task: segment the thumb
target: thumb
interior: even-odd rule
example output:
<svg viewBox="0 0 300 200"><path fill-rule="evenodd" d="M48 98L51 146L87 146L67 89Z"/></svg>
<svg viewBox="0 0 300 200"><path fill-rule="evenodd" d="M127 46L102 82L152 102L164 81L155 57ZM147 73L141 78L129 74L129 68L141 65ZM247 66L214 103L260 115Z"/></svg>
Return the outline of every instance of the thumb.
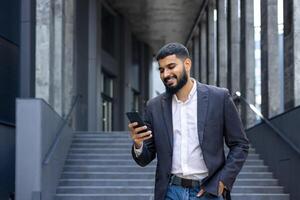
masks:
<svg viewBox="0 0 300 200"><path fill-rule="evenodd" d="M205 192L203 188L198 192L199 193L195 196L200 197L205 193L203 192Z"/></svg>

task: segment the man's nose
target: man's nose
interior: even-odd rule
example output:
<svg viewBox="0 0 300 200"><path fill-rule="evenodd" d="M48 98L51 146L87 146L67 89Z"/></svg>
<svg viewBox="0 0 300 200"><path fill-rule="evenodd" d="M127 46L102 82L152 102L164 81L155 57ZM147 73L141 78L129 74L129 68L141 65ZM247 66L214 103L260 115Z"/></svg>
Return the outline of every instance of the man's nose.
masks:
<svg viewBox="0 0 300 200"><path fill-rule="evenodd" d="M164 78L168 77L170 74L170 70L169 69L165 69L163 75Z"/></svg>

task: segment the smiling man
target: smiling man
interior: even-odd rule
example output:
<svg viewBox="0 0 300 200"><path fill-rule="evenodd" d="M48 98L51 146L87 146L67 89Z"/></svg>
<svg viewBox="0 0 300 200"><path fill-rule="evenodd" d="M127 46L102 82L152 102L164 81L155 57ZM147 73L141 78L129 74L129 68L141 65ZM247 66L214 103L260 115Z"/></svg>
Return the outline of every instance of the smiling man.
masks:
<svg viewBox="0 0 300 200"><path fill-rule="evenodd" d="M190 73L192 64L187 48L181 44L177 43L171 43L162 47L158 52L156 58L159 64L160 77L166 88L166 92L150 100L147 104L145 115L145 122L146 126L139 128L137 123L132 123L128 125L131 132L131 136L134 142L132 149L132 154L135 161L141 166L147 166L157 155L157 166L155 180L155 200L185 200L208 199L212 200L229 199L232 186L247 157L249 145L243 129L242 124L237 111L227 89L206 85L201 83L190 77ZM224 151L224 141L229 148L229 152L226 158Z"/></svg>

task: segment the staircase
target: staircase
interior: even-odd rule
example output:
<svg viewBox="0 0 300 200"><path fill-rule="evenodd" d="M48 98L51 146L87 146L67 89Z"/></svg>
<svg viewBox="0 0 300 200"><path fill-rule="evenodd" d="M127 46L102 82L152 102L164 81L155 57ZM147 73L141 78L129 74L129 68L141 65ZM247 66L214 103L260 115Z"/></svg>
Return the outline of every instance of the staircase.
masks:
<svg viewBox="0 0 300 200"><path fill-rule="evenodd" d="M80 132L74 134L73 142L66 161L64 168L56 193L56 200L149 200L153 199L154 181L154 175L156 164L155 160L149 165L143 168L137 165L133 160L131 156L131 141L127 132L98 133ZM277 180L273 178L272 174L265 165L253 148L251 147L247 161L238 177L232 192L232 200L289 200L289 195L283 192L283 187L279 186Z"/></svg>

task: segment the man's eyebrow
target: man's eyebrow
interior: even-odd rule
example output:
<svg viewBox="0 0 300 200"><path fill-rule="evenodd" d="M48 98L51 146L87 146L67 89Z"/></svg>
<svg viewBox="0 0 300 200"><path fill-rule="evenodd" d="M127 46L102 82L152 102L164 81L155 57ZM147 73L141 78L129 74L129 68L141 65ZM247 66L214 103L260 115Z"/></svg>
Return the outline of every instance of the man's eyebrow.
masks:
<svg viewBox="0 0 300 200"><path fill-rule="evenodd" d="M158 70L162 69L166 67L169 67L177 64L175 62L171 62L173 63L170 63L165 66L160 66L157 68Z"/></svg>

